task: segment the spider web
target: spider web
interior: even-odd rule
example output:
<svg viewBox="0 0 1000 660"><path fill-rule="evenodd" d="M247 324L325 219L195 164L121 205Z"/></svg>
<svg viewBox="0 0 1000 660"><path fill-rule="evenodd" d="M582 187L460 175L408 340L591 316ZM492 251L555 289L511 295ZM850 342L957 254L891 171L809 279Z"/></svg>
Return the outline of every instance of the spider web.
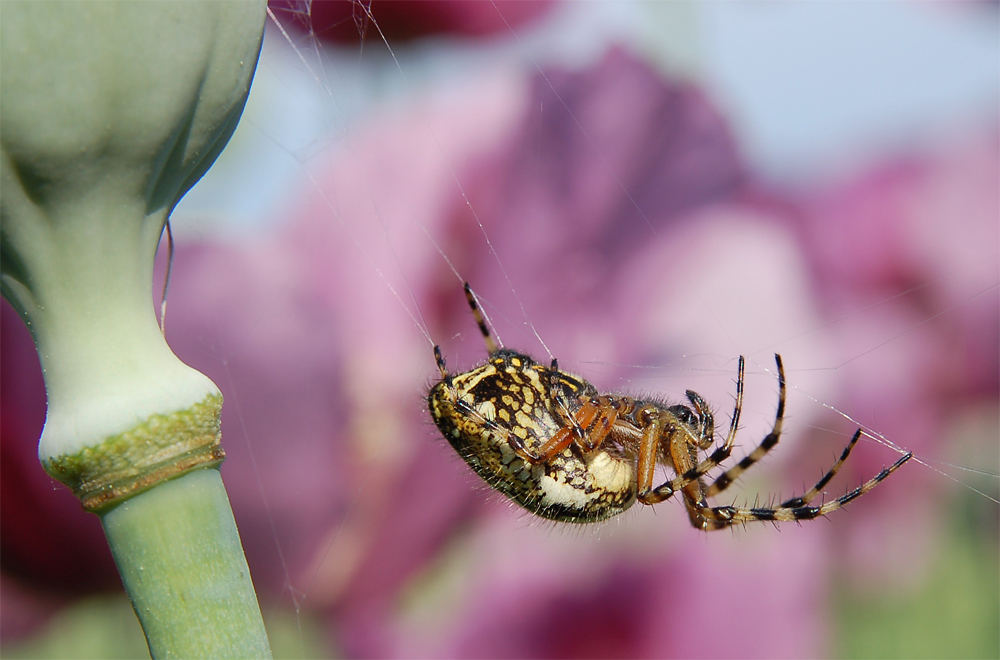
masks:
<svg viewBox="0 0 1000 660"><path fill-rule="evenodd" d="M435 49L393 44L361 2L352 20L368 38L356 48L325 49L314 32L303 34L272 14L254 93L284 89L299 107L284 106L293 116L269 122L250 107L240 130L255 133L279 155L259 177L294 182L311 191L343 246L330 259L350 256L354 271L341 273L369 296L387 298L398 313L388 337L425 345L423 358L403 352L399 373L413 395L407 405L420 406L421 389L435 372L430 348L441 343L452 369L464 369L483 357L481 340L470 317L459 316L442 337L441 317L424 288L454 289L453 313L463 313L461 281L492 271L485 286L472 282L494 332L505 344L587 377L603 389L681 399L686 388L695 389L716 407L720 419L728 420L737 355L749 358L741 447L747 452L767 432L775 407L773 352L784 356L790 389L787 439L741 493L776 493L778 486L800 492L860 426L871 457L847 478L856 484L913 447L907 437L885 433L880 410L858 390L842 395L843 384L885 364L886 353L911 354L909 345L942 324L960 322L968 309L988 311L997 298L998 243L983 240L957 278L958 293L944 303L932 299L915 315L892 317L895 301L922 300L928 290L955 285L941 278L924 280L865 302L851 301L836 314L818 312L806 282L788 280L789 273L807 275L791 235L769 226L767 213L713 209L683 229L665 229L647 214L636 191L630 190L620 162L608 157L604 137L579 118L548 75L566 53L538 45L548 33L508 26L507 46L454 51L467 57L461 65L450 63ZM635 287L663 306L662 314L646 314L647 332L673 333L657 350L642 356L615 350L615 328L635 320L591 313L546 326L546 304L568 314L568 302L543 298L521 266L518 247L538 253L527 235L506 237L456 153L474 155L460 143L469 138L442 107L465 102L472 111L483 107L448 85L450 75L471 86L469 71L478 72L484 95L526 93L490 60L500 54L549 89L553 103L536 111L541 118L562 106L569 130L577 131L602 184L615 190L637 219L629 231L643 233L647 242L674 241L679 245L673 281L634 281ZM420 133L420 146L445 162L436 174L451 191L441 212L461 216L461 243L415 211L412 221L387 205L384 189L360 178L362 209L325 180L341 161L362 163L373 140L396 137L401 119L385 106L403 107L408 129ZM301 635L304 609L324 600L331 574L360 557L342 556L360 530L350 521L361 518L384 483L355 483L319 554L304 571L301 558L284 555L289 539L265 475L238 389L226 401L236 409L241 429L227 429L227 447L243 439L284 577L288 597ZM954 485L993 505L999 501L995 450L956 443L955 453L920 447L913 460L931 476L920 481L944 492ZM644 534L632 530L638 515L595 531L542 527L557 549L570 552L579 543L632 543ZM961 410L948 435L980 437L995 428L996 407ZM281 200L265 198L269 184L250 194L244 209L267 232ZM403 450L385 437L361 448L377 463ZM828 181L858 165L856 154L821 171ZM602 20L607 14L568 11L550 21ZM644 516L660 528L685 524L677 513ZM240 348L219 343L215 348L223 365L239 358ZM615 256L621 269L642 273L629 252ZM575 286L571 302L599 307L607 302L588 300ZM583 61L597 59L602 43L573 55ZM849 487L845 477L828 487L828 500ZM308 1L293 5L307 26L312 6ZM672 60L686 66L698 58L683 49ZM829 339L833 333L846 333L850 340L832 349ZM750 143L746 149L766 161L766 148ZM694 262L683 253L687 248L710 261ZM420 162L401 159L400 167L420 168ZM638 303L644 297L625 290L622 295ZM763 262L783 266L770 271L759 267ZM696 252L695 241L708 241L708 247ZM572 41L562 51L584 47ZM586 280L586 271L566 275Z"/></svg>

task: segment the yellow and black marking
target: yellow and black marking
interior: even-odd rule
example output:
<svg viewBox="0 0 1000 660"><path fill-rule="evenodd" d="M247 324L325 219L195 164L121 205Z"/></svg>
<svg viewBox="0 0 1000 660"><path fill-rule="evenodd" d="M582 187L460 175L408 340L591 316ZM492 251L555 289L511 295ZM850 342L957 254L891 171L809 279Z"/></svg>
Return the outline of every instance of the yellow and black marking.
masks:
<svg viewBox="0 0 1000 660"><path fill-rule="evenodd" d="M609 453L610 447L585 454L573 445L545 463L533 465L519 456L516 445L530 454L565 425L560 410L568 411L579 398L596 395L596 389L588 383L564 372L553 372L526 355L502 349L493 353L486 363L467 372L447 376L430 390L428 401L431 415L444 436L458 453L490 485L533 513L553 520L582 523L604 520L624 511L636 501L636 484L632 462Z"/></svg>

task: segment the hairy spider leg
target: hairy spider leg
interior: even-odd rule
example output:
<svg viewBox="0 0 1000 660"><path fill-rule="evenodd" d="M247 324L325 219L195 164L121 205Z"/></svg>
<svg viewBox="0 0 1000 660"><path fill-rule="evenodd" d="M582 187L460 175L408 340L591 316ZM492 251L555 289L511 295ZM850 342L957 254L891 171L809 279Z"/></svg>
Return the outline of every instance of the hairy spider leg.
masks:
<svg viewBox="0 0 1000 660"><path fill-rule="evenodd" d="M476 298L469 283L465 281L464 286L464 290L467 300L476 322L483 337L489 355L492 355L498 351L498 346L491 334L484 317L480 309Z"/></svg>
<svg viewBox="0 0 1000 660"><path fill-rule="evenodd" d="M495 354L499 348L490 331L471 286L468 282L464 282L463 287L468 304L483 338L489 355ZM551 363L549 383L551 400L558 402L563 410L557 411L564 420L570 422L577 437L582 437L584 433L576 419L569 411L562 399L558 382L558 360L554 357ZM523 444L519 439L511 442L512 445L524 459L537 463L549 459L562 451L569 444L564 442L564 437L552 438L540 450L541 456L534 456Z"/></svg>
<svg viewBox="0 0 1000 660"><path fill-rule="evenodd" d="M439 345L434 345L433 350L436 363L443 380L447 382L450 387L451 384L451 377L447 370L445 360Z"/></svg>
<svg viewBox="0 0 1000 660"><path fill-rule="evenodd" d="M535 452L529 451L521 439L489 420L483 420L495 432L501 433L519 456L530 463L536 464L549 460L571 444L575 436L582 437L583 432L574 415L570 414L568 409L562 401L558 384L558 360L553 358L550 370L550 396L552 400L558 402L564 410L557 411L564 420L568 420L574 425L572 429L562 429L549 439ZM498 351L498 346L491 333L480 308L476 297L469 283L464 281L463 287L468 304L485 343L488 354L492 356Z"/></svg>
<svg viewBox="0 0 1000 660"><path fill-rule="evenodd" d="M627 409L630 401L627 397L615 397L606 396L600 397L597 406L590 400L574 413L568 414L570 423L562 427L534 451L527 450L520 438L511 437L509 442L518 454L530 463L536 464L548 462L575 442L586 452L592 451L601 445L609 434L622 408Z"/></svg>
<svg viewBox="0 0 1000 660"><path fill-rule="evenodd" d="M561 395L561 389L559 386L559 374L558 359L553 357L551 362L549 376L549 390L550 400L555 402L559 409L552 411L560 416L563 422L572 426L572 431L577 439L584 437L584 431L577 419L569 410L568 406Z"/></svg>
<svg viewBox="0 0 1000 660"><path fill-rule="evenodd" d="M607 439L618 419L623 414L628 414L634 407L634 402L630 397L620 396L605 395L595 397L584 403L577 415L581 418L581 425L585 430L585 434L578 440L578 444L586 451L592 451L598 447Z"/></svg>
<svg viewBox="0 0 1000 660"><path fill-rule="evenodd" d="M809 520L826 515L833 511L842 508L851 501L869 492L912 457L911 451L860 486L831 501L820 506L780 506L776 508L744 508L732 506L711 507L700 503L693 503L701 517L701 528L707 531L724 528L734 524L761 521L771 521L776 522ZM796 503L797 498L792 498L791 502Z"/></svg>
<svg viewBox="0 0 1000 660"><path fill-rule="evenodd" d="M656 429L645 428L641 442L638 460L638 499L645 504L654 504L672 497L677 491L698 480L726 460L731 454L741 415L743 398L745 362L742 355L739 359L735 402L730 426L725 442L706 459L695 466L687 468L690 459L680 458L681 462L685 467L673 466L677 476L654 489L652 486L658 447L663 432L662 421L655 424ZM665 440L671 442L672 435Z"/></svg>
<svg viewBox="0 0 1000 660"><path fill-rule="evenodd" d="M801 496L789 499L782 503L779 508L796 508L806 506L826 485L838 472L849 456L862 435L862 431L859 427L843 451L840 457L836 462L816 484L808 491Z"/></svg>
<svg viewBox="0 0 1000 660"><path fill-rule="evenodd" d="M736 465L719 475L707 490L706 496L711 497L720 493L733 483L743 473L761 459L778 444L783 428L783 421L786 397L786 382L782 359L779 354L774 355L777 368L779 392L778 404L772 429L756 448Z"/></svg>

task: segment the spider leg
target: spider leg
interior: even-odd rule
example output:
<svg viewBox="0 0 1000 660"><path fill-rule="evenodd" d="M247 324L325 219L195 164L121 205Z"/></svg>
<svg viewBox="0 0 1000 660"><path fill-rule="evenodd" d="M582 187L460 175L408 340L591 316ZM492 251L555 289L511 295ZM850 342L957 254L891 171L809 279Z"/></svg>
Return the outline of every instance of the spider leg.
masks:
<svg viewBox="0 0 1000 660"><path fill-rule="evenodd" d="M592 451L601 445L611 432L620 415L631 409L632 401L626 397L602 396L587 402L576 415L585 431L578 439L578 444L587 452Z"/></svg>
<svg viewBox="0 0 1000 660"><path fill-rule="evenodd" d="M600 397L596 403L589 401L574 414L568 416L572 423L564 426L534 451L524 450L529 462L540 463L550 460L575 442L587 452L593 451L605 441L618 417L621 406L618 400L610 397Z"/></svg>
<svg viewBox="0 0 1000 660"><path fill-rule="evenodd" d="M826 485L839 471L842 466L849 456L852 450L859 440L862 434L861 428L859 428L843 451L840 457L835 463L817 483L808 491L801 496L789 499L781 504L779 508L797 508L806 506Z"/></svg>
<svg viewBox="0 0 1000 660"><path fill-rule="evenodd" d="M529 449L524 440L493 420L485 417L468 403L462 400L452 391L452 405L466 415L476 418L493 433L499 435L504 443L508 444L521 459L531 464L541 464L549 461L576 441L586 451L592 451L603 443L618 417L620 409L628 405L628 398L623 398L625 405L616 397L600 397L597 403L589 401L573 414L569 412L561 396L556 398L562 409L559 414L565 424L535 449ZM444 357L439 347L434 346L435 359L443 380L452 389L451 376L447 370ZM557 362L554 358L551 373L556 375L552 382L552 387L559 388L555 379L558 373ZM474 300L469 293L472 304ZM485 329L485 323L480 327Z"/></svg>
<svg viewBox="0 0 1000 660"><path fill-rule="evenodd" d="M574 429L565 425L549 438L535 450L529 450L518 437L510 433L511 444L517 454L531 464L538 464L547 462L570 446L576 438ZM516 444L512 441L516 439Z"/></svg>
<svg viewBox="0 0 1000 660"><path fill-rule="evenodd" d="M730 506L708 507L698 503L693 503L701 517L700 528L707 530L713 530L727 527L733 524L760 521L797 521L808 520L823 516L843 507L853 500L869 492L912 457L912 453L907 453L890 466L884 469L860 486L831 501L819 506L780 506L776 508L745 508ZM792 503L798 504L793 498Z"/></svg>
<svg viewBox="0 0 1000 660"><path fill-rule="evenodd" d="M662 501L673 495L673 490L661 498L658 493L659 489L654 490L652 486L660 443L664 428L664 414L653 414L656 410L651 406L647 406L637 411L636 418L643 422L643 430L640 440L637 453L637 496L639 501L645 504L651 504ZM671 437L674 431L670 431Z"/></svg>
<svg viewBox="0 0 1000 660"><path fill-rule="evenodd" d="M571 429L565 426L550 438L536 451L529 450L522 439L503 426L485 417L468 403L460 399L456 399L452 404L465 415L476 418L493 433L501 436L501 441L509 445L520 458L531 464L543 463L562 451L572 443L574 437Z"/></svg>
<svg viewBox="0 0 1000 660"><path fill-rule="evenodd" d="M697 500L704 500L703 488L699 480L729 457L732 447L728 442L714 452L705 460L695 465L695 456L693 448L688 454L688 444L686 440L674 441L673 436L678 432L675 427L671 430L660 414L655 420L646 426L639 446L637 472L638 492L637 497L641 503L651 505L664 501L680 491L684 492L686 501L689 496ZM659 442L666 427L666 432L672 465L679 475L654 489L652 486Z"/></svg>
<svg viewBox="0 0 1000 660"><path fill-rule="evenodd" d="M606 439L619 413L612 400L608 405L596 406L588 403L574 414L568 416L572 423L562 427L535 449L529 449L522 439L494 421L485 419L469 405L461 401L456 404L467 414L477 416L492 431L501 435L519 457L531 464L539 464L547 462L576 442L586 451L594 450ZM600 423L592 428L595 421Z"/></svg>
<svg viewBox="0 0 1000 660"><path fill-rule="evenodd" d="M540 447L537 453L546 461L563 450L569 445L563 443L563 432L567 430L572 433L572 438L588 453L601 445L610 433L613 426L623 411L629 409L631 401L628 397L605 396L588 400L574 413L571 412L559 385L559 371L557 358L553 358L549 370L549 395L554 404L555 412L562 420L566 428L557 431L558 443L555 436ZM551 444L552 450L547 450Z"/></svg>
<svg viewBox="0 0 1000 660"><path fill-rule="evenodd" d="M644 466L643 460L646 455L642 448L649 428L644 429L643 441L640 445L638 469L638 499L645 504L653 504L664 501L689 484L697 481L703 476L717 467L730 456L734 444L742 409L745 363L741 355L738 365L737 387L734 408L730 426L724 444L718 448L706 459L687 470L675 464L675 471L679 473L675 478L651 490L645 490L652 485L652 475L655 465ZM655 447L651 458L655 464ZM658 433L662 433L662 420L660 424ZM647 478L643 468L649 473Z"/></svg>
<svg viewBox="0 0 1000 660"><path fill-rule="evenodd" d="M451 381L451 377L447 370L445 360L439 346L436 344L433 348L436 364L440 372L442 379L450 385Z"/></svg>
<svg viewBox="0 0 1000 660"><path fill-rule="evenodd" d="M464 291L469 305L475 320L484 339L488 353L492 355L497 352L498 348L496 341L494 340L486 323L475 296L468 282L464 282Z"/></svg>
<svg viewBox="0 0 1000 660"><path fill-rule="evenodd" d="M556 413L560 416L564 423L570 425L577 438L582 438L585 432L576 416L571 413L559 387L559 371L557 358L553 358L551 362L549 373L549 392L550 400L555 402Z"/></svg>
<svg viewBox="0 0 1000 660"><path fill-rule="evenodd" d="M722 492L744 473L748 469L760 460L772 449L778 444L782 432L786 395L786 383L782 360L779 354L775 354L778 375L779 391L778 405L774 423L771 431L752 452L745 457L737 464L722 474L709 486L706 495L712 497Z"/></svg>

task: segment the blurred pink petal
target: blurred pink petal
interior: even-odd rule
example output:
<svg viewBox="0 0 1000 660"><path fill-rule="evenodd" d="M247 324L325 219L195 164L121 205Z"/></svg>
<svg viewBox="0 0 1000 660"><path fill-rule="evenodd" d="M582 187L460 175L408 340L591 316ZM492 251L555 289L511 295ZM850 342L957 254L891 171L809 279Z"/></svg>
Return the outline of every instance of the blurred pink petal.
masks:
<svg viewBox="0 0 1000 660"><path fill-rule="evenodd" d="M349 44L364 40L381 42L383 37L392 43L436 35L450 35L470 37L483 37L495 34L502 36L545 15L555 3L550 0L417 0L314 0L270 0L269 4L279 18L324 41Z"/></svg>
<svg viewBox="0 0 1000 660"><path fill-rule="evenodd" d="M446 251L479 293L499 309L516 310L523 304L534 324L565 345L551 347L559 356L566 356L566 344L583 341L585 334L617 333L614 313L607 309L624 289L616 271L643 252L649 241L693 210L740 195L746 177L728 126L700 89L688 82L667 79L623 50L612 50L592 67L581 71L552 70L533 77L521 124L496 156L482 160L468 193L512 282L500 272L494 259L474 257L489 251L463 208L457 207ZM535 341L526 328L514 329L508 340L513 346L530 347ZM510 296L511 284L519 292L520 301ZM463 324L468 320L460 313L455 319Z"/></svg>
<svg viewBox="0 0 1000 660"><path fill-rule="evenodd" d="M837 330L834 334L844 389L838 408L924 459L950 460L952 430L957 419L981 403L995 404L1000 388L1000 303L997 296L1000 231L1000 153L995 133L960 136L921 154L893 161L815 197L807 206L803 228L805 248L816 268L820 297ZM928 559L931 501L951 483L928 469L908 469L898 477L902 487L871 494L896 512L890 520L878 519L878 509L859 512L844 544L859 570L913 579L912 570ZM869 471L881 467L865 455L854 465L855 470Z"/></svg>
<svg viewBox="0 0 1000 660"><path fill-rule="evenodd" d="M873 424L872 411L877 415L877 427L889 436L904 439L908 447L923 452L940 437L951 406L978 397L995 400L1000 382L1000 311L996 294L998 253L986 247L1000 245L1000 166L995 137L957 141L928 155L894 162L816 197L808 206L804 228L805 245L820 283L822 299L832 318L863 308L866 313L837 320L838 337L845 343L839 347L851 398L842 408Z"/></svg>
<svg viewBox="0 0 1000 660"><path fill-rule="evenodd" d="M0 305L0 470L0 565L4 587L0 599L0 635L5 639L28 632L67 599L103 592L121 590L121 584L97 516L86 512L70 491L44 473L38 458L38 443L45 417L45 390L37 354L28 329L5 300Z"/></svg>

